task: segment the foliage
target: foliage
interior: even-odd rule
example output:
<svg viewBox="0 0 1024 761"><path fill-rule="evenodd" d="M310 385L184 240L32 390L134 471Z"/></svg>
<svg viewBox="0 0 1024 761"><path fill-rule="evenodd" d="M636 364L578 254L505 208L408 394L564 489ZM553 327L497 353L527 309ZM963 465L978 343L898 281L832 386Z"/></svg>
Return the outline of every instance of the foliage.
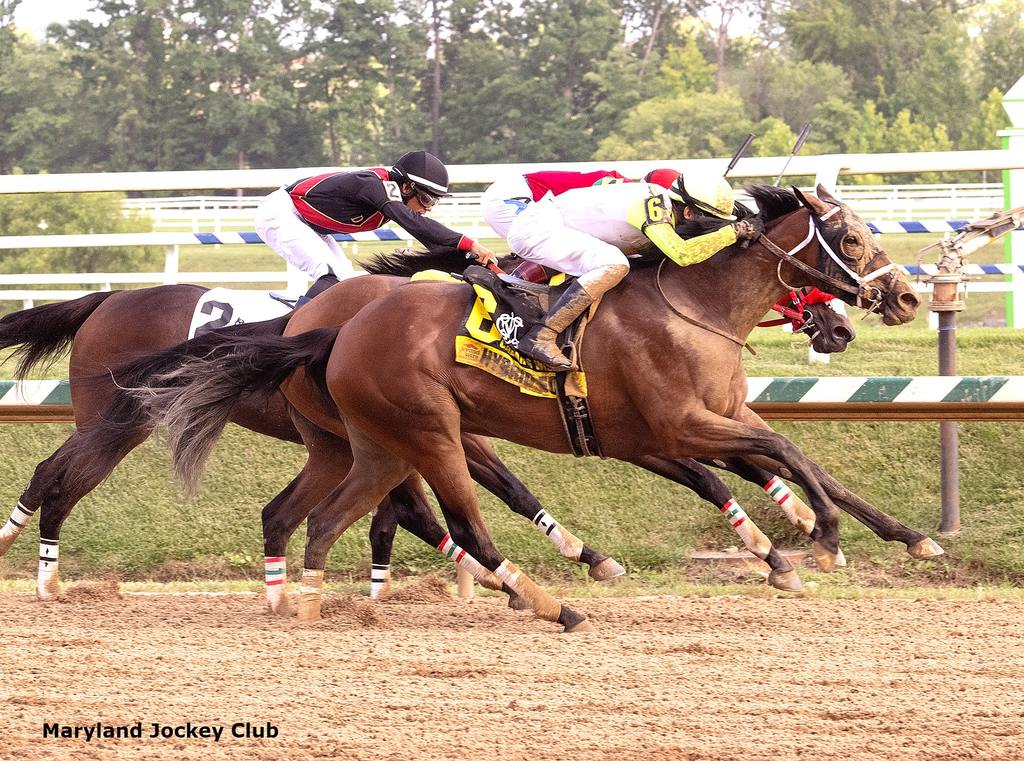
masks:
<svg viewBox="0 0 1024 761"><path fill-rule="evenodd" d="M997 100L1021 73L1024 27L1023 0L986 3L913 0L715 0L366 0L356 3L301 0L95 0L94 16L51 27L46 42L35 42L11 25L16 0L0 0L0 173L176 169L387 164L403 151L435 145L444 160L463 163L725 156L748 128L762 133L754 151L782 149L807 119L815 123L805 153L914 151L994 146L993 130L1002 125Z"/></svg>
<svg viewBox="0 0 1024 761"><path fill-rule="evenodd" d="M0 195L0 235L74 234L146 232L152 230L148 218L125 217L122 211L124 195L120 193L49 193L42 194ZM162 262L160 249L137 247L78 247L80 248L0 250L0 271L5 273L94 272L134 270L151 271Z"/></svg>

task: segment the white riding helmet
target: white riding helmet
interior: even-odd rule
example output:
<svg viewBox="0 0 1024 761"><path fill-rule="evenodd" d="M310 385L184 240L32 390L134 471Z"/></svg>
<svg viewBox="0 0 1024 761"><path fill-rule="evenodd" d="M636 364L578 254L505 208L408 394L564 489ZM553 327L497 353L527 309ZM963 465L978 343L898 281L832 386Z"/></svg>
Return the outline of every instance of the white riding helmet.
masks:
<svg viewBox="0 0 1024 761"><path fill-rule="evenodd" d="M691 170L678 177L669 189L669 195L675 200L694 207L707 214L733 222L736 218L732 213L735 202L733 189L727 181L719 174Z"/></svg>

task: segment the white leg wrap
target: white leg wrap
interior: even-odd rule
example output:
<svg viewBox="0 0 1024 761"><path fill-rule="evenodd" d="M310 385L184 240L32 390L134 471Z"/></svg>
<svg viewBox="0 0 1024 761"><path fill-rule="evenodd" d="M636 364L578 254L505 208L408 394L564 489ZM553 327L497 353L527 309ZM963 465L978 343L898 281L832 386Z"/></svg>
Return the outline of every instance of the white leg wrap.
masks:
<svg viewBox="0 0 1024 761"><path fill-rule="evenodd" d="M0 555L4 554L21 532L30 522L36 510L27 508L19 501L5 524L0 530Z"/></svg>
<svg viewBox="0 0 1024 761"><path fill-rule="evenodd" d="M533 520L538 529L547 536L556 545L563 556L569 559L578 561L582 552L583 542L562 526L548 513L544 510L540 510Z"/></svg>
<svg viewBox="0 0 1024 761"><path fill-rule="evenodd" d="M792 490L777 475L762 487L772 500L780 506L790 522L800 528L806 533L810 533L814 525L814 514Z"/></svg>
<svg viewBox="0 0 1024 761"><path fill-rule="evenodd" d="M276 610L287 593L286 576L286 558L282 556L265 556L265 584L267 599L272 609Z"/></svg>
<svg viewBox="0 0 1024 761"><path fill-rule="evenodd" d="M51 540L41 539L37 583L37 596L41 599L50 599L59 595L58 566L59 549L57 540Z"/></svg>
<svg viewBox="0 0 1024 761"><path fill-rule="evenodd" d="M388 588L390 581L390 568L388 564L371 564L370 597L375 600L378 596Z"/></svg>
<svg viewBox="0 0 1024 761"><path fill-rule="evenodd" d="M771 543L763 533L749 518L735 499L730 499L727 503L719 508L749 550L756 556L762 559L766 558L771 549Z"/></svg>
<svg viewBox="0 0 1024 761"><path fill-rule="evenodd" d="M471 574L475 579L479 580L483 577L490 574L477 560L470 555L462 548L453 542L449 534L446 534L438 548L441 553L445 555L459 566Z"/></svg>

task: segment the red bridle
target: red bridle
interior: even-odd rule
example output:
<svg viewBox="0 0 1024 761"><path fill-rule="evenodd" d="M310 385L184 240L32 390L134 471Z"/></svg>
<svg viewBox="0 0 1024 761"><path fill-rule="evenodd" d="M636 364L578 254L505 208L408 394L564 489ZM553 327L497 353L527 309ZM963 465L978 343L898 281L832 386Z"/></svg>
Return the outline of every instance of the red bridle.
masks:
<svg viewBox="0 0 1024 761"><path fill-rule="evenodd" d="M782 317L758 323L758 327L771 327L790 323L794 332L801 330L807 322L805 315L805 306L810 304L823 303L831 300L835 297L812 287L807 293L797 290L792 290L778 301L771 309L779 313Z"/></svg>

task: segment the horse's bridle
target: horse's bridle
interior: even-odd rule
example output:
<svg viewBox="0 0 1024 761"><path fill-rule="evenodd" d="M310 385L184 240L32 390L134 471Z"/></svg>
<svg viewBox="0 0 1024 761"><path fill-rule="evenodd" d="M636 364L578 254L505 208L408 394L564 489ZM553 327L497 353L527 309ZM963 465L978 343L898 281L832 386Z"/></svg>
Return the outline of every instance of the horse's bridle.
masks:
<svg viewBox="0 0 1024 761"><path fill-rule="evenodd" d="M862 276L851 269L833 249L823 235L824 227L823 223L835 214L842 212L842 208L837 202L831 210L819 217L809 210L808 234L798 245L787 252L776 245L762 232L754 242L760 243L767 251L779 258L777 273L780 282L786 287L792 289L782 278L782 264L789 264L812 276L823 284L856 296L856 306L870 312L879 311L885 294L889 290L896 275L896 265L891 262ZM795 258L796 254L803 250L816 237L819 243L819 248L848 276L852 283L846 282L825 273L822 269L813 267ZM886 274L888 277L882 288L870 283ZM882 253L880 252L872 258L872 262Z"/></svg>

